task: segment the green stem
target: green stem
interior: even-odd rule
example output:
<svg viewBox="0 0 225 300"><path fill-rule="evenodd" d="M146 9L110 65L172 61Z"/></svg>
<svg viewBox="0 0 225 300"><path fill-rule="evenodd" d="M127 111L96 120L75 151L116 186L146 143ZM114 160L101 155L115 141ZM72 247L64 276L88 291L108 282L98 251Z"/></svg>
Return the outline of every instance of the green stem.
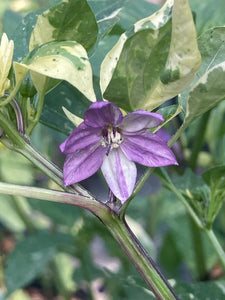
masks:
<svg viewBox="0 0 225 300"><path fill-rule="evenodd" d="M10 103L16 95L19 90L21 84L28 71L24 74L23 75L20 79L19 79L14 88L8 97L4 100L0 102L0 106L4 106Z"/></svg>
<svg viewBox="0 0 225 300"><path fill-rule="evenodd" d="M189 204L185 198L179 190L175 187L173 183L170 179L168 174L166 179L162 177L160 178L163 180L164 184L168 189L174 193L183 204L187 210L192 219L198 227L198 228L203 229L203 226L201 221L198 216L193 209ZM164 169L164 173L167 174L165 170Z"/></svg>
<svg viewBox="0 0 225 300"><path fill-rule="evenodd" d="M109 209L102 203L98 201L93 198L88 198L83 196L70 193L47 189L34 187L17 185L13 184L4 183L0 182L0 193L9 195L26 197L43 200L68 204L80 207L88 210L100 218L105 218L105 215L108 215Z"/></svg>
<svg viewBox="0 0 225 300"><path fill-rule="evenodd" d="M113 236L122 247L129 257L131 261L142 276L148 285L152 290L158 299L163 300L173 300L178 299L169 284L157 268L155 264L146 252L126 223L126 222L122 220L115 214L104 204L93 199L90 199L79 195L71 194L64 192L46 189L2 183L0 183L0 193L4 194L17 195L56 202L65 203L85 208L95 214L106 226L112 234Z"/></svg>
<svg viewBox="0 0 225 300"><path fill-rule="evenodd" d="M174 143L178 140L184 131L187 127L188 126L183 124L176 132L175 135L174 134L168 143L168 146L171 147L172 147Z"/></svg>
<svg viewBox="0 0 225 300"><path fill-rule="evenodd" d="M208 230L209 229L206 229L204 230L216 252L217 253L220 260L225 271L225 253L214 233L212 229Z"/></svg>
<svg viewBox="0 0 225 300"><path fill-rule="evenodd" d="M181 201L184 205L192 219L198 227L200 229L204 230L206 233L210 241L217 253L224 268L225 270L225 253L223 249L217 239L213 231L204 227L201 221L195 212L192 208L187 201L180 192L173 184L171 180L170 181L168 176L167 180L166 180L162 178L166 187L174 193Z"/></svg>
<svg viewBox="0 0 225 300"><path fill-rule="evenodd" d="M28 136L30 136L33 130L38 123L40 119L43 108L45 95L45 88L47 85L47 81L46 79L45 85L42 91L39 95L39 97L37 109L35 116L33 120L31 120L26 132Z"/></svg>
<svg viewBox="0 0 225 300"><path fill-rule="evenodd" d="M0 126L3 130L10 138L10 139L13 143L14 144L18 147L24 147L24 146L26 143L22 136L17 130L14 125L10 120L6 118L4 114L0 112ZM0 140L3 141L3 139Z"/></svg>
<svg viewBox="0 0 225 300"><path fill-rule="evenodd" d="M110 215L110 218L102 220L103 222L116 240L120 245L136 268L153 292L157 299L162 300L177 300L179 299L167 281L163 276L156 266L154 262L151 258L146 252L127 224L124 219L122 220L116 215Z"/></svg>

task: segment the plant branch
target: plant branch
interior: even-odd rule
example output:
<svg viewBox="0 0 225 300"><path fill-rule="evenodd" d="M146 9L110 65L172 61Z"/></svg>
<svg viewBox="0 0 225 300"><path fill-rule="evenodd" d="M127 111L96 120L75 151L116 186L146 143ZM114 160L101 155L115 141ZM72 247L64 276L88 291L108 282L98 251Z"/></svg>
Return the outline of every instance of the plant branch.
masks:
<svg viewBox="0 0 225 300"><path fill-rule="evenodd" d="M159 270L154 262L145 250L127 224L124 218L122 221L119 216L115 215L111 215L109 219L104 219L102 220L108 229L127 255L147 284L153 292L157 299L162 300L179 300L178 296L177 296L168 282Z"/></svg>
<svg viewBox="0 0 225 300"><path fill-rule="evenodd" d="M107 208L105 204L98 201L96 199L83 196L69 193L60 191L41 188L27 186L23 186L12 184L4 183L0 182L0 193L15 196L20 196L49 201L68 204L80 207L88 210L93 213L99 217L104 217L104 214L108 213L109 209Z"/></svg>
<svg viewBox="0 0 225 300"><path fill-rule="evenodd" d="M37 110L35 116L33 120L30 120L30 123L28 127L26 132L28 136L30 136L33 130L38 123L40 119L43 108L45 96L45 94L47 83L48 80L46 78L46 81L42 91L39 93L39 97L38 101Z"/></svg>

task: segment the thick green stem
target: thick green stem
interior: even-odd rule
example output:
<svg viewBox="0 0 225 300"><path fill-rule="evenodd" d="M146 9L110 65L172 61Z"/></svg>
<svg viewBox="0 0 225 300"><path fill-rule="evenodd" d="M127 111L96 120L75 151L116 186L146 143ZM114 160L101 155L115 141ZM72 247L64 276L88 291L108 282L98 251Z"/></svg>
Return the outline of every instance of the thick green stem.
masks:
<svg viewBox="0 0 225 300"><path fill-rule="evenodd" d="M171 287L156 266L128 226L125 221L121 220L119 216L114 213L104 204L93 199L91 199L78 195L52 190L39 188L2 183L0 183L0 193L4 194L17 195L51 201L70 204L87 209L97 216L106 226L113 236L121 246L143 278L159 300L176 300L178 299Z"/></svg>
<svg viewBox="0 0 225 300"><path fill-rule="evenodd" d="M116 240L120 245L129 258L143 278L149 287L150 287L157 299L162 300L177 300L179 299L168 282L163 276L156 266L154 262L149 255L148 255L127 224L124 219L122 220L116 215L110 215L109 219L101 219Z"/></svg>

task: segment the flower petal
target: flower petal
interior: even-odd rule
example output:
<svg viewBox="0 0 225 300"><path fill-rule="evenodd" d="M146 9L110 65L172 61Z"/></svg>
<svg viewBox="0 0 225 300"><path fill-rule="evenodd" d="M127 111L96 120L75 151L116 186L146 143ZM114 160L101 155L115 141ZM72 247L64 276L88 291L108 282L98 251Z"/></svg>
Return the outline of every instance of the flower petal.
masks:
<svg viewBox="0 0 225 300"><path fill-rule="evenodd" d="M105 157L101 169L103 174L109 187L115 196L120 200L122 204L129 198L133 191L134 187L136 181L137 171L135 164L126 157L119 147L118 149L114 149L110 151L109 155Z"/></svg>
<svg viewBox="0 0 225 300"><path fill-rule="evenodd" d="M133 161L149 167L156 167L170 165L172 164L177 165L177 161L173 153L166 143L157 136L157 135L150 132L145 133L140 135L131 135L125 136L124 140L120 146L128 158Z"/></svg>
<svg viewBox="0 0 225 300"><path fill-rule="evenodd" d="M89 147L99 142L102 137L101 136L101 132L99 129L90 127L85 125L84 123L81 123L72 133L60 146L60 151L66 154L70 154L83 149L87 147Z"/></svg>
<svg viewBox="0 0 225 300"><path fill-rule="evenodd" d="M120 129L121 129L126 132L137 132L141 130L147 130L147 129L156 127L164 120L162 116L161 115L157 113L153 113L142 110L137 110L137 111L130 113L124 117L124 118L121 125L120 124Z"/></svg>
<svg viewBox="0 0 225 300"><path fill-rule="evenodd" d="M94 102L85 113L84 116L84 121L86 125L96 128L103 128L108 125L118 126L122 121L123 117L122 113L118 107L114 104L109 102L104 101L97 101L99 102Z"/></svg>
<svg viewBox="0 0 225 300"><path fill-rule="evenodd" d="M73 154L68 154L65 161L63 170L64 180L64 185L67 186L85 179L89 177L95 173L101 166L106 152L105 148L100 145L94 145L93 147L89 148L89 147L81 151L77 152Z"/></svg>

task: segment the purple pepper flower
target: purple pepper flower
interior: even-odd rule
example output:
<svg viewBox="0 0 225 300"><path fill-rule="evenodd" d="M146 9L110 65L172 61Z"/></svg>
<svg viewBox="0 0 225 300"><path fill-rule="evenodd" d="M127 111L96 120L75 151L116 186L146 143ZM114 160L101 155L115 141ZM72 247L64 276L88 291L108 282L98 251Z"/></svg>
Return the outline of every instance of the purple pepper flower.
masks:
<svg viewBox="0 0 225 300"><path fill-rule="evenodd" d="M137 172L135 162L150 167L156 167L177 164L176 158L166 143L155 134L148 131L148 129L156 127L164 120L160 114L148 112L143 110L138 110L123 116L121 111L115 104L105 101L103 102L94 102L84 114L84 120L60 146L61 151L66 154L66 158L63 171L64 175L64 185L67 186L85 179L91 176L100 168L110 189L115 196L120 200L122 204L129 198L133 191L135 185Z"/></svg>

